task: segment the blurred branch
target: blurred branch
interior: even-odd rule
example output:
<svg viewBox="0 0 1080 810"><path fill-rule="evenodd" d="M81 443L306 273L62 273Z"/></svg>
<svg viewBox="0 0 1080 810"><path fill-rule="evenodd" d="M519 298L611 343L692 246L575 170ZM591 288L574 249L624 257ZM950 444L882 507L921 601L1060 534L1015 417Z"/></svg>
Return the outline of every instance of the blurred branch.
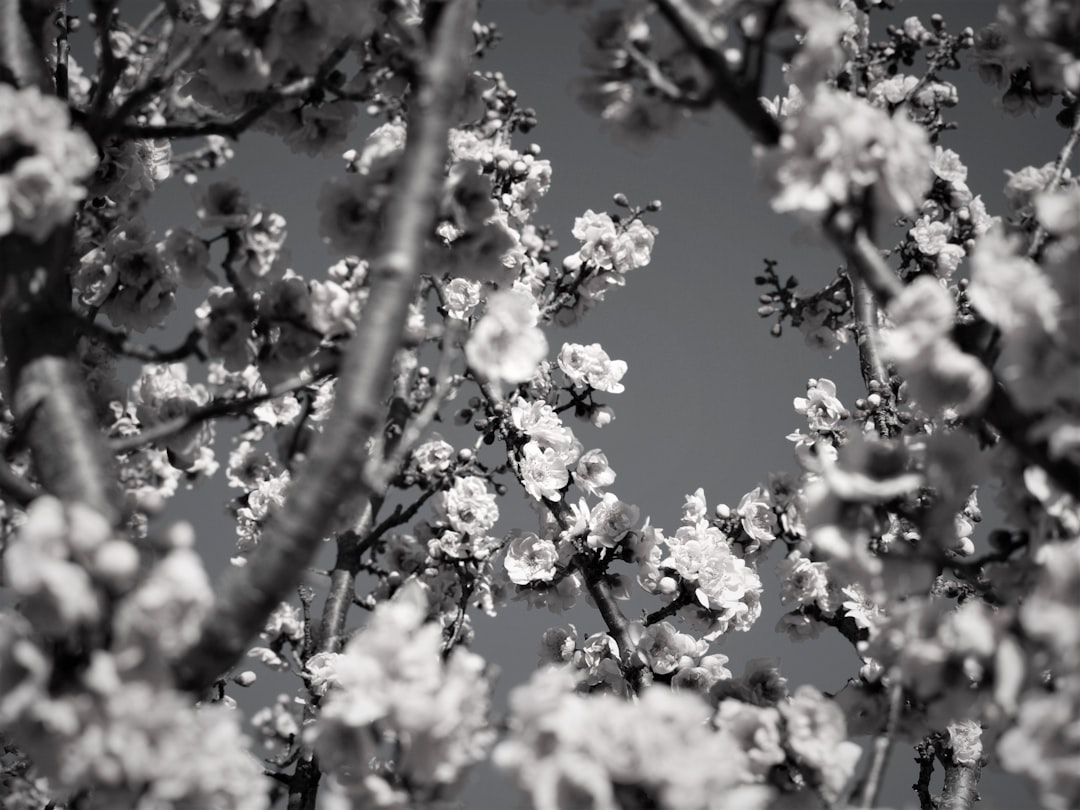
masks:
<svg viewBox="0 0 1080 810"><path fill-rule="evenodd" d="M90 118L98 120L107 109L110 97L125 67L125 62L118 58L112 46L111 35L112 23L118 0L90 0L93 13L93 24L95 28L101 65L91 99Z"/></svg>
<svg viewBox="0 0 1080 810"><path fill-rule="evenodd" d="M23 0L0 0L0 83L6 83L20 88L36 86L44 93L52 93L52 86L41 47L50 8Z"/></svg>
<svg viewBox="0 0 1080 810"><path fill-rule="evenodd" d="M72 295L66 266L70 255L73 227L70 222L57 228L40 244L14 233L0 239L0 328L11 395L10 404L19 431L31 452L35 472L44 490L66 501L83 502L105 516L115 526L121 517L119 489L111 469L109 454L86 391L85 382L74 358L77 336L66 324Z"/></svg>
<svg viewBox="0 0 1080 810"><path fill-rule="evenodd" d="M115 353L148 362L161 363L169 363L184 359L193 355L204 361L206 356L199 346L202 335L199 330L193 329L181 344L172 349L160 349L150 346L145 346L132 342L126 333L112 330L96 322L72 312L69 316L72 328L83 333L90 338L105 344Z"/></svg>
<svg viewBox="0 0 1080 810"><path fill-rule="evenodd" d="M0 457L0 495L21 507L26 507L37 497L41 494L35 487L16 474L6 462Z"/></svg>
<svg viewBox="0 0 1080 810"><path fill-rule="evenodd" d="M713 96L726 106L749 130L758 142L764 145L774 145L780 140L781 128L759 102L756 86L740 81L731 70L725 58L723 45L714 35L708 22L693 6L688 0L653 0L659 11L713 76Z"/></svg>
<svg viewBox="0 0 1080 810"><path fill-rule="evenodd" d="M151 125L124 123L124 119L133 112L139 101L137 97L129 98L113 116L94 130L98 135L110 133L114 130L129 138L191 138L212 135L221 135L235 139L275 106L283 100L305 96L322 85L327 77L348 52L353 42L344 38L320 65L313 76L303 77L281 87L264 91L245 112L228 119L208 120ZM148 93L162 89L155 85L147 89Z"/></svg>
<svg viewBox="0 0 1080 810"><path fill-rule="evenodd" d="M1053 456L1046 440L1031 437L1032 417L1019 409L1000 381L995 375L991 392L980 417L992 427L1028 461L1043 468L1066 493L1075 494L1080 493L1080 465L1067 458ZM865 281L881 305L887 307L890 301L904 289L904 284L886 263L881 253L861 226L851 228L843 226L842 215L830 218L825 224L825 231L845 256L855 274ZM956 341L961 349L965 349L962 338ZM960 338L959 334L954 331L954 338Z"/></svg>
<svg viewBox="0 0 1080 810"><path fill-rule="evenodd" d="M215 603L203 622L198 640L173 662L178 681L184 687L198 693L238 660L266 617L296 583L322 541L338 524L341 505L374 495L363 450L376 432L395 357L402 341L409 306L419 282L424 244L434 224L436 202L442 187L452 111L462 92L470 52L475 0L450 0L438 15L429 52L418 66L419 81L410 105L406 142L399 178L388 204L385 229L369 272L371 292L357 331L347 346L331 415L308 460L290 487L285 505L271 513L260 542L244 567L229 569L217 587Z"/></svg>

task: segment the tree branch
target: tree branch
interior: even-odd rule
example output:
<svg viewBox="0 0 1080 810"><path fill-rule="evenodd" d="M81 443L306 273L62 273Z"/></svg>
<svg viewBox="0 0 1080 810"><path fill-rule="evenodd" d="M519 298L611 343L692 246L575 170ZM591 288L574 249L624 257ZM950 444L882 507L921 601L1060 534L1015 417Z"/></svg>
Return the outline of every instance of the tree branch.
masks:
<svg viewBox="0 0 1080 810"><path fill-rule="evenodd" d="M339 534L337 541L337 556L331 576L331 586L323 609L318 646L318 652L335 652L345 636L344 629L348 611L354 599L355 576L360 569L362 555L390 529L411 520L436 492L436 487L429 487L415 502L405 509L398 508L378 525L372 526L378 506L372 499L382 499L391 479L401 468L412 449L436 416L441 405L451 389L451 368L456 330L452 330L444 336L443 351L436 374L437 383L435 391L415 418L404 425L401 434L395 442L387 444L386 449L390 451L378 470L369 476L375 484L376 493L365 503L359 529Z"/></svg>
<svg viewBox="0 0 1080 810"><path fill-rule="evenodd" d="M110 329L72 311L69 316L72 328L83 333L91 339L99 341L109 347L113 352L143 361L157 363L169 363L179 361L193 355L202 360L206 360L206 356L199 346L203 334L197 329L193 329L181 344L172 349L161 349L134 343L126 333Z"/></svg>
<svg viewBox="0 0 1080 810"><path fill-rule="evenodd" d="M937 810L970 810L979 799L977 787L981 772L980 764L968 765L950 761L945 764L945 780L943 792L937 806Z"/></svg>
<svg viewBox="0 0 1080 810"><path fill-rule="evenodd" d="M619 647L622 669L632 689L637 693L647 684L643 663L635 656L636 646L630 635L630 624L619 607L609 584L604 577L603 571L584 552L573 555L571 565L581 573L590 595L593 599L610 633ZM543 503L547 506L564 532L571 527L569 508L564 501L554 501L544 500Z"/></svg>
<svg viewBox="0 0 1080 810"><path fill-rule="evenodd" d="M49 9L23 0L0 0L0 83L7 83L19 88L36 86L45 94L53 91L41 49L43 32Z"/></svg>
<svg viewBox="0 0 1080 810"><path fill-rule="evenodd" d="M1080 139L1080 104L1075 104L1070 108L1073 119L1072 125L1067 139L1056 159L1054 173L1049 183L1043 191L1047 193L1055 190L1060 186L1074 151ZM1040 223L1033 235L1027 254L1029 259L1037 257L1045 241L1047 233Z"/></svg>
<svg viewBox="0 0 1080 810"><path fill-rule="evenodd" d="M124 453L178 434L205 421L224 416L242 416L250 413L253 408L263 403L307 387L331 375L337 370L338 363L336 359L318 367L314 372L289 379L271 387L264 393L243 397L215 400L184 414L148 427L136 434L115 439L108 444L113 453Z"/></svg>
<svg viewBox="0 0 1080 810"><path fill-rule="evenodd" d="M765 145L774 145L780 140L781 128L761 104L753 87L742 82L732 73L724 56L722 44L714 36L708 23L687 0L653 0L662 15L713 76L713 94L722 103L745 125L757 141Z"/></svg>
<svg viewBox="0 0 1080 810"><path fill-rule="evenodd" d="M251 638L261 629L269 612L296 583L322 541L337 525L341 505L372 494L363 449L376 430L395 355L401 344L409 306L419 282L424 244L432 229L444 171L452 112L462 90L471 47L471 29L476 0L449 0L436 22L432 47L417 71L421 74L411 103L400 179L388 204L387 225L369 273L373 285L357 331L348 345L331 415L307 463L291 486L284 507L274 511L263 530L262 539L244 567L229 570L218 586L215 603L202 625L199 639L173 663L179 684L198 692L239 659Z"/></svg>
<svg viewBox="0 0 1080 810"><path fill-rule="evenodd" d="M1033 438L1029 435L1033 419L1019 409L1000 381L996 377L981 417L1020 453L1028 461L1043 468L1066 493L1080 494L1080 466L1067 458L1054 457L1046 440ZM885 306L904 289L904 284L891 269L862 227L846 228L840 221L841 217L832 217L824 223L826 232L845 256L855 274L865 281L881 305ZM961 350L966 350L963 330L954 329L953 338Z"/></svg>

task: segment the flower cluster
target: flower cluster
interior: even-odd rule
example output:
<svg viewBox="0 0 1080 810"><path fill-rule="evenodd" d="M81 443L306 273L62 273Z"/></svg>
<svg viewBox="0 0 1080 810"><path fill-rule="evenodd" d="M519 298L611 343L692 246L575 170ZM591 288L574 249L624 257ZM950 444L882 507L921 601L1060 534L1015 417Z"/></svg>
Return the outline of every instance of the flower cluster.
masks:
<svg viewBox="0 0 1080 810"><path fill-rule="evenodd" d="M972 260L973 270L967 295L980 314L1002 331L1003 340L1000 376L1023 407L1033 409L1046 408L1059 401L1076 401L1077 395L1073 381L1078 365L1076 357L1060 345L1057 335L1063 330L1075 333L1080 323L1080 306L1075 303L1076 283L1068 253L1047 269L1021 254L1018 243L993 230L978 242Z"/></svg>
<svg viewBox="0 0 1080 810"><path fill-rule="evenodd" d="M617 796L623 791L648 798L651 807L686 810L714 807L721 796L729 806L760 807L744 801L751 796L761 800L755 791L738 793L740 784L754 782L747 755L733 736L710 728L711 708L698 696L657 687L646 690L636 704L613 695L582 696L574 693L574 677L566 670L550 669L537 673L527 685L514 689L510 698L512 735L495 749L495 761L527 791L536 810L554 810L565 805L565 797L573 795L580 804L612 810L620 806Z"/></svg>
<svg viewBox="0 0 1080 810"><path fill-rule="evenodd" d="M699 489L695 495L688 496L682 525L673 536L665 536L658 529L643 530L643 545L636 552L639 563L639 581L646 590L667 596L683 593L691 620L700 621L707 630L706 641L732 630L747 631L760 615L763 586L754 566L735 550L731 538L705 518L703 491ZM751 499L744 510L749 518L754 510ZM758 533L758 528L751 523L753 530Z"/></svg>
<svg viewBox="0 0 1080 810"><path fill-rule="evenodd" d="M172 810L195 806L215 809L262 810L269 807L266 781L259 762L248 751L248 740L241 732L236 712L220 705L195 708L185 694L150 681L130 679L118 657L98 650L64 695L50 695L45 687L50 676L73 678L70 672L52 673L45 654L24 637L8 646L10 628L0 627L3 651L15 653L16 670L2 667L9 676L23 675L0 712L0 722L6 729L20 732L20 741L55 787L68 791L86 790L90 808L129 807L141 810L161 808Z"/></svg>
<svg viewBox="0 0 1080 810"><path fill-rule="evenodd" d="M868 194L875 210L884 217L908 214L918 206L931 184L929 165L932 154L924 130L901 113L891 115L850 94L822 89L784 120L784 132L777 147L758 152L759 165L776 211L794 213L813 223L819 223L832 209L859 204Z"/></svg>
<svg viewBox="0 0 1080 810"><path fill-rule="evenodd" d="M882 349L905 375L917 401L931 414L949 407L959 415L975 413L984 403L990 392L992 384L990 373L979 359L960 350L949 336L955 320L956 308L952 296L934 276L924 275L916 278L889 304L888 313L894 327L882 336Z"/></svg>
<svg viewBox="0 0 1080 810"><path fill-rule="evenodd" d="M86 134L71 128L66 105L58 99L42 95L36 87L18 89L5 83L0 85L0 223L0 237L12 233L24 235L36 242L43 242L55 228L71 219L78 204L87 195L83 182L97 165L96 151Z"/></svg>
<svg viewBox="0 0 1080 810"><path fill-rule="evenodd" d="M998 16L1002 34L1008 43L1006 53L1019 64L1026 64L1031 73L1033 85L1040 90L1067 91L1074 93L1080 90L1080 16L1077 9L1070 3L1059 0L1012 0L1001 5Z"/></svg>
<svg viewBox="0 0 1080 810"><path fill-rule="evenodd" d="M4 581L20 598L22 614L32 620L36 628L45 635L61 636L93 625L101 618L107 592L124 591L131 583L139 570L139 555L134 546L125 540L112 537L112 529L103 516L79 502L67 506L51 495L34 499L27 511L26 520L5 550L2 557Z"/></svg>
<svg viewBox="0 0 1080 810"><path fill-rule="evenodd" d="M535 809L552 810L565 805L565 797L573 796L595 808L609 810L623 806L620 797L627 796L656 808L710 808L721 806L758 810L801 798L792 782L776 778L788 768L833 801L843 792L861 754L858 744L848 741L842 710L813 687L802 687L790 698L760 682L750 663L746 680L737 683L721 680L732 697L721 699L715 710L694 692L654 686L643 691L635 703L607 693L581 694L584 682L570 668L550 668L537 672L529 683L510 693L511 736L496 748L494 758L529 794ZM588 657L588 643L573 659Z"/></svg>
<svg viewBox="0 0 1080 810"><path fill-rule="evenodd" d="M309 743L313 744L323 766L331 770L355 795L368 795L372 792L395 793L376 773L377 760L389 754L382 741L394 740L396 773L421 795L455 783L468 765L483 757L494 735L487 727L488 688L483 658L458 648L443 662L440 626L426 621L429 604L422 585L411 581L390 601L379 607L368 625L339 653L322 653L312 658L307 667L326 688L318 720L304 732Z"/></svg>

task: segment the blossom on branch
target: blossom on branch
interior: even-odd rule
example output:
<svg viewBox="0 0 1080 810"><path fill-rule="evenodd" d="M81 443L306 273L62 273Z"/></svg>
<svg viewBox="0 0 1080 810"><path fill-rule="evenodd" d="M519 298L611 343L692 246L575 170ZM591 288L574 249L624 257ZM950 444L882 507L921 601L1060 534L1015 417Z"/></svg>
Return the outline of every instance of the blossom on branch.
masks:
<svg viewBox="0 0 1080 810"><path fill-rule="evenodd" d="M793 213L812 223L819 223L833 209L860 204L864 196L869 194L876 212L884 218L906 215L918 205L931 185L930 161L933 155L924 129L908 119L904 110L891 115L848 93L822 89L784 120L784 130L777 147L758 150L758 162L775 211Z"/></svg>

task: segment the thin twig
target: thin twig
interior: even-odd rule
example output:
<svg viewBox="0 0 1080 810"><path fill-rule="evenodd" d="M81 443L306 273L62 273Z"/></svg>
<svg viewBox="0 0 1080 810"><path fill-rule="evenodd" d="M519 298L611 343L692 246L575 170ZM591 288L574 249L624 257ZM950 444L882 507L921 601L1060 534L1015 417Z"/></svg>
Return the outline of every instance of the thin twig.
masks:
<svg viewBox="0 0 1080 810"><path fill-rule="evenodd" d="M201 360L206 360L206 356L199 345L203 334L197 329L193 329L181 344L171 349L161 349L151 346L145 346L132 342L126 333L112 330L96 322L72 312L69 316L73 329L82 332L89 337L107 345L113 352L136 359L154 363L169 363L178 361L194 355Z"/></svg>
<svg viewBox="0 0 1080 810"><path fill-rule="evenodd" d="M109 447L115 453L126 453L148 444L172 437L208 420L220 417L240 417L249 414L254 407L287 394L306 388L332 375L337 369L338 364L335 360L317 368L314 372L303 374L270 387L265 393L227 399L215 400L188 413L159 423L147 428L136 434L110 440Z"/></svg>
<svg viewBox="0 0 1080 810"><path fill-rule="evenodd" d="M110 126L114 126L128 138L191 138L212 135L221 135L236 139L277 104L286 99L302 97L319 87L348 50L352 40L344 40L321 65L314 76L301 78L280 88L265 91L246 111L232 118L157 125L148 125L124 123L117 116L110 120Z"/></svg>

